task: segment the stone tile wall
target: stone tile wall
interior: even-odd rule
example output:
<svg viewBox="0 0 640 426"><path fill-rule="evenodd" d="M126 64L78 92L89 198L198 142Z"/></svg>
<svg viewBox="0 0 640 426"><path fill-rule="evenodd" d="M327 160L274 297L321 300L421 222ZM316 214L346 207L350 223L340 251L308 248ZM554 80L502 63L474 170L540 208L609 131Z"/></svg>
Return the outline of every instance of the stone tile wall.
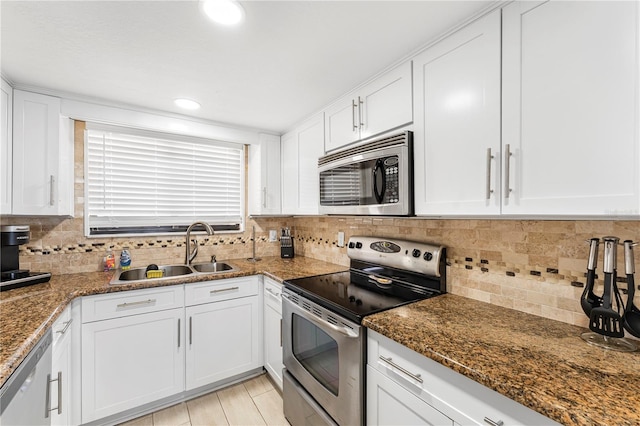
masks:
<svg viewBox="0 0 640 426"><path fill-rule="evenodd" d="M336 217L315 217L311 218L296 218L294 229L297 254L341 264L348 265L346 249L337 247L337 231L344 231L346 240L353 235L372 235L442 244L448 248L447 289L451 293L586 327L589 321L580 308L579 299L583 290L589 247L586 241L593 237L616 236L622 240L640 241L640 221L574 221L490 220L451 220L408 218ZM625 290L623 249L619 247L618 255L619 286ZM596 292L602 291L602 247L601 245ZM636 250L636 270L640 271L640 250ZM640 305L640 294L635 303Z"/></svg>

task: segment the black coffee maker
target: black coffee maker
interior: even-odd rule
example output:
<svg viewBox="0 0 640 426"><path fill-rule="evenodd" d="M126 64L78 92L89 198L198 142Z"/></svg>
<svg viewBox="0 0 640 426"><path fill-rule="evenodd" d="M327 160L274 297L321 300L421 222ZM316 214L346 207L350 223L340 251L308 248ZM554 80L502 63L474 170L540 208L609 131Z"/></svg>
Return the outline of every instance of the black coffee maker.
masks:
<svg viewBox="0 0 640 426"><path fill-rule="evenodd" d="M0 283L0 291L41 283L49 281L51 277L51 273L33 273L28 270L20 269L19 264L19 246L28 243L30 239L30 227L26 225L3 225L1 228L1 236L0 259L1 266Z"/></svg>

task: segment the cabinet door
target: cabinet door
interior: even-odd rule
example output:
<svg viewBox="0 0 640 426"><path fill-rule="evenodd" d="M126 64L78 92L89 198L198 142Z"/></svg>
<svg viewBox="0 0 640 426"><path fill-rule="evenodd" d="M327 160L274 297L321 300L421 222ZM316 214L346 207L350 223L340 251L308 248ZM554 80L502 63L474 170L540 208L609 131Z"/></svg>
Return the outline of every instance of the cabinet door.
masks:
<svg viewBox="0 0 640 426"><path fill-rule="evenodd" d="M360 138L364 139L401 126L410 123L413 119L411 62L407 62L385 74L358 91L358 109L357 119L360 130Z"/></svg>
<svg viewBox="0 0 640 426"><path fill-rule="evenodd" d="M367 366L367 395L366 406L367 424L372 425L453 425L453 420L443 414L427 403L412 394L370 366Z"/></svg>
<svg viewBox="0 0 640 426"><path fill-rule="evenodd" d="M0 214L12 214L12 209L12 143L13 139L12 130L13 90L9 84L1 79L1 87L0 94L1 98L0 111L0 174Z"/></svg>
<svg viewBox="0 0 640 426"><path fill-rule="evenodd" d="M282 147L283 187L282 194L283 214L318 214L319 199L318 159L323 153L324 131L324 116L321 112L282 137Z"/></svg>
<svg viewBox="0 0 640 426"><path fill-rule="evenodd" d="M640 153L638 103L639 71L638 2L575 2L551 1L546 3L534 2L513 2L503 9L503 146L509 145L511 156L505 162L505 185L502 212L510 214L612 215L639 215L639 178L638 169Z"/></svg>
<svg viewBox="0 0 640 426"><path fill-rule="evenodd" d="M52 355L52 360L51 379L55 381L51 383L50 387L51 425L57 425L64 426L72 424L71 410L71 406L75 401L71 399L71 384L73 383L72 370L72 347L73 333L71 313L71 309L69 306L56 321L52 328L54 336Z"/></svg>
<svg viewBox="0 0 640 426"><path fill-rule="evenodd" d="M186 308L186 391L217 382L262 366L262 317L261 301L257 295L243 298L189 307Z"/></svg>
<svg viewBox="0 0 640 426"><path fill-rule="evenodd" d="M166 397L182 392L184 388L184 367L183 308L162 311L82 324L82 423L89 422Z"/></svg>
<svg viewBox="0 0 640 426"><path fill-rule="evenodd" d="M351 93L330 106L324 111L325 119L325 151L327 152L336 149L354 142L360 139L359 124L357 120L358 111L357 94Z"/></svg>
<svg viewBox="0 0 640 426"><path fill-rule="evenodd" d="M60 180L59 168L60 130L60 98L16 90L14 94L13 129L14 134L13 143L13 214L24 215L57 215L59 203L58 199Z"/></svg>
<svg viewBox="0 0 640 426"><path fill-rule="evenodd" d="M415 206L416 214L483 215L500 213L500 70L501 63L500 48L500 9L455 33L427 50L414 59L414 91L415 111L414 140Z"/></svg>
<svg viewBox="0 0 640 426"><path fill-rule="evenodd" d="M264 308L264 360L265 368L272 378L279 386L282 391L283 376L283 366L282 339L282 304L281 293L282 285L265 277Z"/></svg>
<svg viewBox="0 0 640 426"><path fill-rule="evenodd" d="M253 215L270 214L280 214L281 210L281 186L280 179L281 171L280 162L281 158L280 149L280 138L273 135L261 134L259 145L249 145L249 188L248 192L249 202L249 214Z"/></svg>

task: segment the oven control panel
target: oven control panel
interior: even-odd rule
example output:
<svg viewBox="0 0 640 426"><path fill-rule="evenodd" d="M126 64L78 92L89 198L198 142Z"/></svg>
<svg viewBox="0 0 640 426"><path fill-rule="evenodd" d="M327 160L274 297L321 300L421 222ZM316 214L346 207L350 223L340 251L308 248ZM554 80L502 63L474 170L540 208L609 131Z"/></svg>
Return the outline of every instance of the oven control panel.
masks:
<svg viewBox="0 0 640 426"><path fill-rule="evenodd" d="M445 260L445 247L429 243L404 240L399 240L382 237L360 236L352 236L349 240L347 247L347 253L350 259L359 260L412 271L436 277L440 277Z"/></svg>

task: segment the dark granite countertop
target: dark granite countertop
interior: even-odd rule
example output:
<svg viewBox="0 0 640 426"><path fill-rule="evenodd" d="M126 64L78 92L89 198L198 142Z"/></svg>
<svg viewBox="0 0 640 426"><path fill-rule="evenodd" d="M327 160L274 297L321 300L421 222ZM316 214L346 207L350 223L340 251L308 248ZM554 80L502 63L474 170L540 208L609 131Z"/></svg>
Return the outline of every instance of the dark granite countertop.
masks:
<svg viewBox="0 0 640 426"><path fill-rule="evenodd" d="M640 425L640 352L624 353L607 350L589 345L579 337L588 329L457 296L448 294L369 316L364 319L365 326L494 390L558 422L567 425Z"/></svg>

